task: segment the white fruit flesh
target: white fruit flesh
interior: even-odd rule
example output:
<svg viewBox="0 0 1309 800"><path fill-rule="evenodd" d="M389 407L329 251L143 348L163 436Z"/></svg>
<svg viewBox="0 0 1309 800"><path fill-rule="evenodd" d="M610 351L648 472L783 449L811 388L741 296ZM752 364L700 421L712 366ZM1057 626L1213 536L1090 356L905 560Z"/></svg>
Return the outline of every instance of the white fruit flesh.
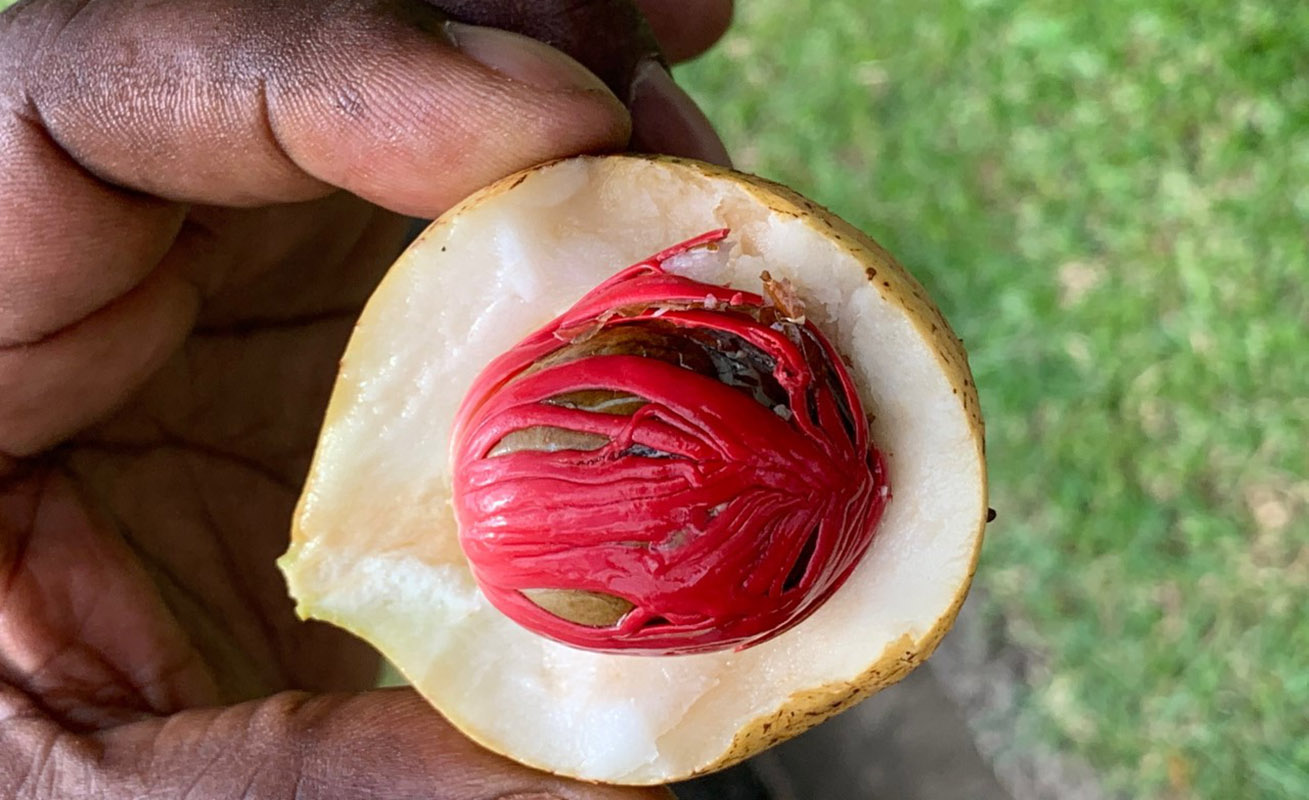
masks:
<svg viewBox="0 0 1309 800"><path fill-rule="evenodd" d="M898 677L891 661L916 661L934 646L967 590L987 503L975 398L956 344L908 295L916 288L880 255L768 187L696 165L630 157L559 162L494 186L433 225L395 265L364 311L345 357L283 567L301 614L335 622L375 644L436 707L467 734L492 749L549 771L605 782L643 784L676 780L755 750L761 720L778 720L778 728L805 726L784 716L796 697L817 691L837 702ZM843 588L806 622L774 640L745 651L674 657L625 656L578 651L538 637L502 616L479 593L459 551L450 497L449 435L456 408L474 377L486 364L616 271L678 242L717 227L730 227L729 248L716 257L677 261L697 279L759 291L761 271L793 281L810 315L850 360L878 444L886 456L893 495L869 554ZM889 286L869 267L889 273Z"/></svg>

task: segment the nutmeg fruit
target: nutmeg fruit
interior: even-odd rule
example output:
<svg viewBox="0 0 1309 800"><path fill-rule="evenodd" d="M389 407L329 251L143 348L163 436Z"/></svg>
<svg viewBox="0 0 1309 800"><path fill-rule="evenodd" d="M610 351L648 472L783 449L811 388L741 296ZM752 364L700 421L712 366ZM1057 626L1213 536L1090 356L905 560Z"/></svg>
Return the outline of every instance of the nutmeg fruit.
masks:
<svg viewBox="0 0 1309 800"><path fill-rule="evenodd" d="M987 514L982 419L962 346L917 282L868 237L782 186L710 165L667 158L612 156L569 159L518 173L478 193L435 222L396 263L366 307L345 355L282 567L300 614L339 624L377 646L433 705L471 738L522 763L581 779L624 784L660 784L727 766L800 731L900 678L930 654L954 618L970 583ZM676 567L706 558L681 581L704 591L679 594ZM639 272L659 286L623 284ZM838 466L818 469L823 446ZM788 464L774 450L810 455ZM646 485L666 503L638 498ZM689 300L707 286L701 309ZM732 602L707 600L719 588Z"/></svg>

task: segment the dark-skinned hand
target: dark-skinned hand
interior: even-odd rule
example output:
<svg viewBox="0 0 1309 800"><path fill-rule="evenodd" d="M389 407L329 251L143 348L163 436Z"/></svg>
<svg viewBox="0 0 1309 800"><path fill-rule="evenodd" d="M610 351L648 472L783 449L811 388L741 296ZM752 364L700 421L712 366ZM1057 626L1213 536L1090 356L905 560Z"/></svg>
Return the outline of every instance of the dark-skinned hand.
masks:
<svg viewBox="0 0 1309 800"><path fill-rule="evenodd" d="M379 666L373 651L331 627L297 621L276 567L341 351L359 309L399 247L411 215L430 218L496 177L558 156L633 147L724 161L725 153L703 117L651 56L657 39L670 59L690 57L717 39L731 15L730 0L564 0L472 2L468 0L27 0L0 15L0 796L8 798L613 798L663 798L665 792L587 786L533 772L470 744L410 690L370 690Z"/></svg>

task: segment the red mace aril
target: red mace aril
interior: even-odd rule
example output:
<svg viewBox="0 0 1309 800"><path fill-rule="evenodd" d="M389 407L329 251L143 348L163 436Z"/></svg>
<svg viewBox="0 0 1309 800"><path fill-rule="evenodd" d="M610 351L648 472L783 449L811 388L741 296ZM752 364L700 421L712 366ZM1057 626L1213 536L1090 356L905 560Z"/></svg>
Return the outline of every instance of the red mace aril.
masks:
<svg viewBox="0 0 1309 800"><path fill-rule="evenodd" d="M874 447L857 391L838 352L810 321L789 285L762 275L768 297L703 283L664 270L665 261L699 248L716 248L729 232L721 228L682 243L618 273L488 366L476 379L456 418L453 439L453 499L462 548L485 595L504 614L533 632L583 649L640 654L685 654L746 647L774 637L808 617L840 587L868 548L890 493L881 456Z"/></svg>

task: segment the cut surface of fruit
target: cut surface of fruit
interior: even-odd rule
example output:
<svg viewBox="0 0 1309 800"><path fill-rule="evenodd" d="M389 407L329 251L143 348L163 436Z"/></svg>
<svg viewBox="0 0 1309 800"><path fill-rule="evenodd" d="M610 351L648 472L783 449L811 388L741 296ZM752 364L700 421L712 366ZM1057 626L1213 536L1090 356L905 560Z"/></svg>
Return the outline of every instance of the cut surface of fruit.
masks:
<svg viewBox="0 0 1309 800"><path fill-rule="evenodd" d="M668 159L605 157L562 161L513 176L479 193L434 223L396 263L367 306L348 348L293 529L291 548L280 562L301 614L335 623L369 640L456 726L491 750L555 773L611 783L658 784L727 765L798 732L899 678L933 650L963 600L975 563L987 509L980 415L962 348L916 282L865 236L786 189L716 167ZM807 620L772 640L744 650L669 656L613 654L571 648L529 632L498 612L478 590L460 548L451 503L451 436L457 408L482 368L625 266L719 226L733 232L716 253L694 252L671 259L664 268L692 279L761 293L760 273L789 281L807 314L846 358L895 491L871 548L841 588Z"/></svg>

